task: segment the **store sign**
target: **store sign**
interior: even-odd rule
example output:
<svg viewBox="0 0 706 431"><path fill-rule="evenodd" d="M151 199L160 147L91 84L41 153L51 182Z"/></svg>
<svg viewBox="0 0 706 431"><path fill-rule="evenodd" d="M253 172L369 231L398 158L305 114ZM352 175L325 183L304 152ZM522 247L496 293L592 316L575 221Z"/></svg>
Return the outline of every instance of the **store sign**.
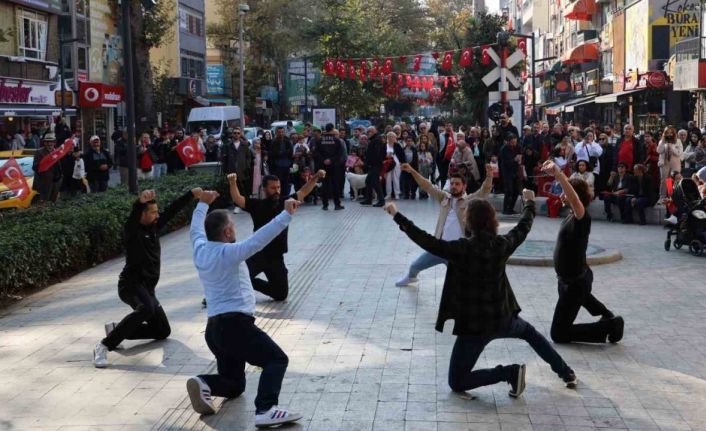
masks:
<svg viewBox="0 0 706 431"><path fill-rule="evenodd" d="M584 74L581 72L572 74L571 78L573 91L574 96L583 96L585 91Z"/></svg>
<svg viewBox="0 0 706 431"><path fill-rule="evenodd" d="M570 75L563 73L557 73L555 76L555 93L556 97L563 100L571 96L571 88Z"/></svg>
<svg viewBox="0 0 706 431"><path fill-rule="evenodd" d="M650 72L642 74L638 74L634 72L630 73L625 79L625 90L630 90L644 88L654 88L658 89L668 86L668 79L665 72Z"/></svg>
<svg viewBox="0 0 706 431"><path fill-rule="evenodd" d="M15 80L0 78L0 103L32 104L49 105L53 105L54 99L54 94L49 84L29 84L25 85L23 80Z"/></svg>
<svg viewBox="0 0 706 431"><path fill-rule="evenodd" d="M79 87L79 106L84 107L114 107L123 101L124 96L124 92L122 87L98 83L84 82L80 82Z"/></svg>
<svg viewBox="0 0 706 431"><path fill-rule="evenodd" d="M224 77L225 73L225 69L223 64L207 64L207 94L216 94L220 95L225 93L225 81Z"/></svg>

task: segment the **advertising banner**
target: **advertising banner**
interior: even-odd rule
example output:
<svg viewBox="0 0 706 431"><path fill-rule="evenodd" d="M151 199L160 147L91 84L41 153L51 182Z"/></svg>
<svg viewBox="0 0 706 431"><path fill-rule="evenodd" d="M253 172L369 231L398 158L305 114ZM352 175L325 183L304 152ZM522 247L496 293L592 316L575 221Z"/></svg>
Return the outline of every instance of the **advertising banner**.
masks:
<svg viewBox="0 0 706 431"><path fill-rule="evenodd" d="M210 95L211 94L221 95L224 94L225 88L225 69L223 64L208 64L206 73L207 75L207 89L206 93Z"/></svg>

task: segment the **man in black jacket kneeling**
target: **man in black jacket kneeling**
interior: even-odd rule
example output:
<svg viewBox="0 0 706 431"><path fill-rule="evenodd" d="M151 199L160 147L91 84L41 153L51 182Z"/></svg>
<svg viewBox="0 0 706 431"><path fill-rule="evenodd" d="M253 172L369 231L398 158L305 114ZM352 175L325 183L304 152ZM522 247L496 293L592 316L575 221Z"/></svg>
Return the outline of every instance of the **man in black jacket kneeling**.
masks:
<svg viewBox="0 0 706 431"><path fill-rule="evenodd" d="M452 391L460 392L505 381L511 385L510 396L517 397L525 390L525 364L499 365L491 369L472 370L485 347L496 338L517 338L525 340L565 383L568 388L575 388L577 380L574 372L554 349L547 339L519 316L521 309L516 300L505 271L506 261L525 239L531 228L535 214L534 192L525 189L522 194L525 202L520 222L506 235L497 235L498 223L493 205L485 200L477 199L470 202L466 210L466 237L453 241L444 241L424 232L401 214L392 203L386 205L385 209L408 237L427 252L448 260L448 267L444 283L436 327L437 331L442 332L445 320L455 319L453 334L457 337L451 356L448 380Z"/></svg>

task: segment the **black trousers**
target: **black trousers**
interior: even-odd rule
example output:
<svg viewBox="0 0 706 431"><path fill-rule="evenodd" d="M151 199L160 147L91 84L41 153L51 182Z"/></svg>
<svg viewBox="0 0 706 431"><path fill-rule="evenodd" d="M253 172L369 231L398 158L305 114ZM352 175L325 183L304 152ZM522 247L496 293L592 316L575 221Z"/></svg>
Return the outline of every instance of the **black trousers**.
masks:
<svg viewBox="0 0 706 431"><path fill-rule="evenodd" d="M520 193L520 181L518 177L509 177L503 176L504 193L503 208L503 212L510 212L514 211L515 204Z"/></svg>
<svg viewBox="0 0 706 431"><path fill-rule="evenodd" d="M405 197L409 197L413 199L415 197L417 189L417 184L413 177L408 172L402 172L400 176L400 184L402 195Z"/></svg>
<svg viewBox="0 0 706 431"><path fill-rule="evenodd" d="M258 291L272 298L276 301L282 301L286 299L288 295L288 271L284 262L284 258L282 255L273 257L269 256L265 256L260 252L246 261L249 271L253 288ZM268 280L255 277L260 273L264 273Z"/></svg>
<svg viewBox="0 0 706 431"><path fill-rule="evenodd" d="M121 300L132 308L133 312L124 317L115 328L102 342L109 350L113 350L124 340L152 339L159 340L166 339L172 332L166 315L155 295L155 289L158 279L140 280L130 280L121 276L118 286L118 293Z"/></svg>
<svg viewBox="0 0 706 431"><path fill-rule="evenodd" d="M439 173L439 177L437 178L438 184L439 182L439 187L443 188L448 177L448 173L450 164L450 161L442 160L437 162L437 166Z"/></svg>
<svg viewBox="0 0 706 431"><path fill-rule="evenodd" d="M207 383L211 390L212 395L227 398L234 398L243 393L246 385L245 371L245 362L262 368L255 404L257 413L265 412L278 403L278 398L281 388L282 381L288 365L288 357L274 341L264 332L256 326L254 317L244 314L235 312L222 314L208 319L205 335L207 345L216 358L218 374L197 376Z"/></svg>
<svg viewBox="0 0 706 431"><path fill-rule="evenodd" d="M381 168L377 167L370 167L367 174L366 179L366 191L367 195L366 197L367 201L372 202L373 192L378 195L377 196L378 203L384 203L384 194L382 186L380 179L381 172Z"/></svg>
<svg viewBox="0 0 706 431"><path fill-rule="evenodd" d="M340 197L339 175L337 172L340 168L340 166L332 165L322 167L326 171L326 175L323 181L322 202L324 207L328 206L329 199L333 199L335 205L338 206L341 204Z"/></svg>
<svg viewBox="0 0 706 431"><path fill-rule="evenodd" d="M607 316L611 315L608 309L592 295L593 274L589 267L582 276L570 281L559 279L558 284L559 298L555 310L551 327L551 338L558 343L582 342L597 343L605 343L609 332L612 328L612 323L606 319L592 323L580 324L573 324L581 307L585 308L592 316Z"/></svg>
<svg viewBox="0 0 706 431"><path fill-rule="evenodd" d="M89 182L89 186L91 191L91 193L95 193L104 192L107 190L108 186L108 181L106 180L93 180Z"/></svg>

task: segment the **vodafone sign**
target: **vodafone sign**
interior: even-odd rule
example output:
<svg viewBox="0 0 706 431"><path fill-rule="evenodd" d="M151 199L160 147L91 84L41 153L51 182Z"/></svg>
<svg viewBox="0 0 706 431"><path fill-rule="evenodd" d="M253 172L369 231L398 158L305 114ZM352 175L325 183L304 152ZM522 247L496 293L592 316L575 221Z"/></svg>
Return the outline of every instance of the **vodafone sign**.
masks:
<svg viewBox="0 0 706 431"><path fill-rule="evenodd" d="M79 106L84 107L116 107L123 99L124 93L122 87L99 83L83 82L79 82Z"/></svg>

